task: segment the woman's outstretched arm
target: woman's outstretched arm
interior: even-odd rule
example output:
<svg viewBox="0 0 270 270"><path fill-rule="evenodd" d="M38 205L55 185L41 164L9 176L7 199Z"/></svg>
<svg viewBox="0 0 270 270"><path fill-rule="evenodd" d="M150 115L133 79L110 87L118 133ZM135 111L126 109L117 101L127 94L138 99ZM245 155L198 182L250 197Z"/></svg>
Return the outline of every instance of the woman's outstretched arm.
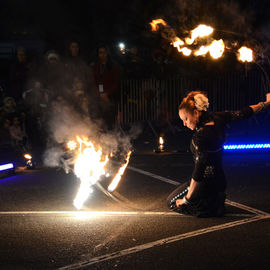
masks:
<svg viewBox="0 0 270 270"><path fill-rule="evenodd" d="M248 106L252 109L254 113L258 113L265 110L269 105L270 107L270 93L267 93L266 96L266 101L264 102L259 102L258 104L254 105L253 105Z"/></svg>

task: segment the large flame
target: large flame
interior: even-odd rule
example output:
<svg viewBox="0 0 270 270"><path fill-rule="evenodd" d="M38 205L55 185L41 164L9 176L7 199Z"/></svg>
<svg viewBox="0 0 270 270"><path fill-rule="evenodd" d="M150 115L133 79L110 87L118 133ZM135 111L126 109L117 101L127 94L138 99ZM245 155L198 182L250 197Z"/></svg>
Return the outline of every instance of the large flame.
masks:
<svg viewBox="0 0 270 270"><path fill-rule="evenodd" d="M186 38L185 40L188 45L194 44L192 43L199 37L203 37L208 36L213 33L213 28L209 26L202 24L200 24L200 25L191 31L191 38Z"/></svg>
<svg viewBox="0 0 270 270"><path fill-rule="evenodd" d="M253 51L250 49L244 46L242 47L238 50L238 59L243 62L252 62L253 60Z"/></svg>
<svg viewBox="0 0 270 270"><path fill-rule="evenodd" d="M113 191L114 191L121 179L121 177L124 173L126 169L126 168L128 165L130 157L132 152L130 150L127 155L126 162L118 171L116 175L113 179L111 183L108 188L108 191L112 192Z"/></svg>
<svg viewBox="0 0 270 270"><path fill-rule="evenodd" d="M222 39L218 40L213 40L212 42L202 46L201 45L199 49L193 44L196 39L206 37L212 34L214 30L211 26L208 26L204 24L201 24L191 31L191 35L183 40L177 37L173 29L169 26L167 24L163 19L156 19L151 22L152 31L157 31L159 28L158 24L162 24L163 26L167 26L161 34L162 36L170 42L170 44L177 48L178 52L179 52L186 56L190 56L192 52L194 56L205 56L208 52L212 58L216 59L220 58L223 54L225 50L225 46ZM246 47L241 47L238 51L238 61L249 62L253 61L253 54L252 50ZM163 35L168 29L170 30L171 35ZM226 46L227 50L232 48L230 46ZM236 46L237 44L232 43L231 41L231 45ZM189 48L189 45L192 45L192 49ZM194 51L191 50L194 49Z"/></svg>
<svg viewBox="0 0 270 270"><path fill-rule="evenodd" d="M105 174L105 167L108 161L108 155L103 155L101 147L95 148L94 144L86 139L87 138L82 139L78 136L77 139L80 144L79 150L79 154L75 163L74 167L74 171L76 175L81 181L79 189L76 196L74 200L74 205L77 209L81 209L84 203L87 199L89 195L92 191L92 186L99 180L101 176Z"/></svg>
<svg viewBox="0 0 270 270"><path fill-rule="evenodd" d="M162 19L155 19L157 20L152 20L152 22L150 22L150 23L152 30L153 31L157 31L159 28L158 24L163 24L161 25L165 26L168 24Z"/></svg>

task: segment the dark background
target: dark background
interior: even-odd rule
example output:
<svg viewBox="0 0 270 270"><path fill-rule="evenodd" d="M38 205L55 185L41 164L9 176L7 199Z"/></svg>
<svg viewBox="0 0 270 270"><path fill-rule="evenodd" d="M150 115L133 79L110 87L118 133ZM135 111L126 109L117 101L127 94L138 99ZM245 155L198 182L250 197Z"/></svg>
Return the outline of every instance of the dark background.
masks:
<svg viewBox="0 0 270 270"><path fill-rule="evenodd" d="M61 0L50 1L14 0L3 0L0 7L1 29L1 41L40 40L44 42L44 49L57 49L63 51L65 47L64 41L74 38L81 40L85 54L96 47L97 43L104 41L115 47L120 40L130 44L135 43L142 47L155 46L156 35L151 34L149 23L152 19L160 17L165 19L180 35L194 28L199 23L209 23L216 29L216 35L230 35L231 39L242 39L250 42L253 39L264 43L268 41L269 29L269 4L267 0L255 1L219 1L215 0L201 1L182 1L178 0L170 1L157 0L153 1L134 0L130 1L118 0L114 1L96 0L65 1Z"/></svg>

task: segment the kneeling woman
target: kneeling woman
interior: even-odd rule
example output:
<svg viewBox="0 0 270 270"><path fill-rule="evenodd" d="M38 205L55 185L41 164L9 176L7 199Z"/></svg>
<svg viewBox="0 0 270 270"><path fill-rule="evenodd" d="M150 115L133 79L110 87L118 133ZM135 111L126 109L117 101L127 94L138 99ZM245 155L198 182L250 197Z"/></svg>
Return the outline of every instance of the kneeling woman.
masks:
<svg viewBox="0 0 270 270"><path fill-rule="evenodd" d="M179 107L179 115L184 125L190 129L195 131L191 141L191 150L193 155L195 166L193 171L191 180L175 189L169 196L167 200L167 204L169 208L179 213L201 217L218 216L222 216L224 212L226 181L222 165L222 155L223 145L225 141L225 134L224 130L226 125L231 122L247 118L265 109L270 105L270 93L267 94L266 102L261 102L255 105L252 105L239 111L233 111L217 112L210 115L207 111L209 104L207 96L203 92L197 91L192 91L184 98Z"/></svg>

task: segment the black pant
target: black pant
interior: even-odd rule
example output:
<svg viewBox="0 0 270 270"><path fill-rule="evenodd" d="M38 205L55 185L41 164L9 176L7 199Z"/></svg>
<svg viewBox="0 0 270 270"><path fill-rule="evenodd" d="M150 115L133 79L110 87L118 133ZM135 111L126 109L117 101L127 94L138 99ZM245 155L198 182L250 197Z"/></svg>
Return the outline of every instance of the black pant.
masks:
<svg viewBox="0 0 270 270"><path fill-rule="evenodd" d="M182 198L188 193L189 182L180 185L168 196L167 201L167 205L169 209L182 214L195 216L199 217L224 216L224 204L226 196L224 192L216 192L212 189L208 193L204 184L200 182L196 192L192 194L192 198L189 203L190 204L185 204L178 208L175 203L177 199Z"/></svg>

